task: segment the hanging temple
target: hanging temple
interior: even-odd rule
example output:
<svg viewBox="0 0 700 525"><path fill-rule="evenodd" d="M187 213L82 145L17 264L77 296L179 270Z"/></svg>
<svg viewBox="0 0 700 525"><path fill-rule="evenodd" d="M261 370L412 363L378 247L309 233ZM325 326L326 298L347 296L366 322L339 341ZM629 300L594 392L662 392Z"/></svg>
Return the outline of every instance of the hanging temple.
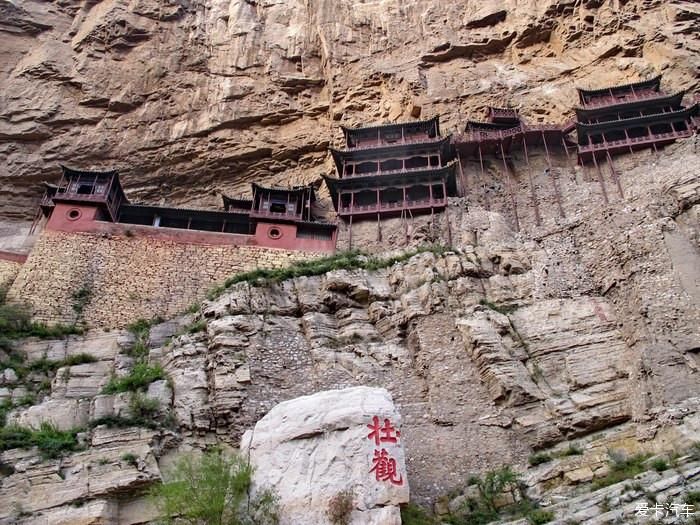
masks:
<svg viewBox="0 0 700 525"><path fill-rule="evenodd" d="M684 92L668 94L660 90L661 75L645 81L600 89L578 89L579 106L575 108L575 117L563 124L531 124L524 121L515 109L490 107L486 121L468 121L462 133L442 136L438 116L427 120L343 129L345 149L330 149L338 176L323 176L337 217L337 222L325 220L315 214L316 189L313 185L282 188L252 184L249 198L223 197L223 211L210 211L134 204L125 196L117 171L83 171L62 166L62 177L58 184L47 184L35 226L42 216L47 218L45 228L59 231L100 231L100 224L107 222L157 230L161 234L186 229L177 239L187 240L198 236L215 244L236 244L319 252L332 252L336 249L338 220L349 229L348 247L352 246L352 221L380 220L390 217L408 218L418 214L446 212L449 197L466 196L471 190L462 163L467 159L480 167L474 181L485 181L485 158L503 164L515 228L521 227L511 183L511 152L519 149L529 169L529 153L534 147L544 151L548 167L552 167L550 153L556 149L581 165L591 165L597 170L603 198L607 202L609 198L600 166L604 161L610 168L613 180L621 197L622 189L613 162L613 156L645 148L657 148L700 132L698 96L687 106L683 105ZM552 178L559 216L565 215L556 179ZM534 199L536 221L540 222L539 210Z"/></svg>

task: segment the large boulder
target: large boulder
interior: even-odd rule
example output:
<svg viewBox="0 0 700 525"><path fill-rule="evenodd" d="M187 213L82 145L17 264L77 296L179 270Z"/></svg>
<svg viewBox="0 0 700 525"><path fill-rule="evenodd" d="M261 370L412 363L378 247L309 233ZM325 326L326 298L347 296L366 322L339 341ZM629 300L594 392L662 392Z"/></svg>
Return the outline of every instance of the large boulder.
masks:
<svg viewBox="0 0 700 525"><path fill-rule="evenodd" d="M248 455L254 468L254 489L271 488L279 495L281 525L326 525L330 523L327 511L345 495L352 495L351 525L401 525L399 504L408 502L409 491L400 426L401 418L388 391L381 388L355 387L341 390L325 391L284 402L276 406L243 436L241 447L244 455Z"/></svg>

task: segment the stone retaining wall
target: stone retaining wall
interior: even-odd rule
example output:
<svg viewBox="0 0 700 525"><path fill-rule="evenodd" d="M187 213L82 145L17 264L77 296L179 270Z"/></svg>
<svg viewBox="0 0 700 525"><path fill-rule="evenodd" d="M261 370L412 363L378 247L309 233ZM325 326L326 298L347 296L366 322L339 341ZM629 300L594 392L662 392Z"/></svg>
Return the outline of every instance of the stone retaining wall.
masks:
<svg viewBox="0 0 700 525"><path fill-rule="evenodd" d="M10 286L14 280L22 265L20 262L4 260L0 259L0 291Z"/></svg>
<svg viewBox="0 0 700 525"><path fill-rule="evenodd" d="M186 309L195 302L204 298L208 289L233 274L257 268L285 267L293 261L314 256L308 253L246 246L190 244L146 237L137 234L125 235L56 232L47 230L42 233L27 261L19 272L7 298L29 303L36 319L41 321L71 323L81 319L91 325L106 327L122 327L140 318L170 317ZM78 295L81 291L87 298L81 312ZM0 284L4 275L3 266L0 266Z"/></svg>

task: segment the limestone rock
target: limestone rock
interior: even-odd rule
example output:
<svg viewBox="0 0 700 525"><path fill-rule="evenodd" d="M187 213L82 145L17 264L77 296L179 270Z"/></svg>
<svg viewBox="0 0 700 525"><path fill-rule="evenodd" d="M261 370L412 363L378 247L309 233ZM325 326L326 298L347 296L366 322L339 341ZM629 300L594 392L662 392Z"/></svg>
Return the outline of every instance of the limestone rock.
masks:
<svg viewBox="0 0 700 525"><path fill-rule="evenodd" d="M243 453L250 455L251 463L255 466L254 483L257 490L268 487L276 491L280 499L282 525L305 523L309 525L324 525L329 523L326 513L330 500L346 490L353 493L353 510L350 523L397 525L401 523L398 505L408 501L408 479L404 460L403 441L400 435L401 418L387 390L367 387L356 387L348 389L322 392L284 402L275 407L250 430L245 433L241 442ZM388 431L380 430L375 442L372 426L376 420L379 427L385 428L387 419L395 430ZM389 455L380 463L372 459L383 457L384 451ZM386 437L398 442L383 441Z"/></svg>
<svg viewBox="0 0 700 525"><path fill-rule="evenodd" d="M38 429L44 421L54 425L60 430L67 430L84 427L88 424L90 408L90 401L85 399L49 399L40 404L25 409L18 412L13 413L11 418L8 418L9 422L28 427Z"/></svg>

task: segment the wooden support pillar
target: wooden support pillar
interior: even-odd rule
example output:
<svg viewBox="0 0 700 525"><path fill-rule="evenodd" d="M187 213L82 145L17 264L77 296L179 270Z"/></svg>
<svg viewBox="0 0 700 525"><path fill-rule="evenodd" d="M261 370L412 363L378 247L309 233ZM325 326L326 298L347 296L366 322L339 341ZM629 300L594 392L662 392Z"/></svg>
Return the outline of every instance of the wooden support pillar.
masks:
<svg viewBox="0 0 700 525"><path fill-rule="evenodd" d="M509 194L514 215L515 227L516 231L519 232L520 228L518 213L517 208L517 202L514 193L507 163L505 158L505 154L502 141L499 141L500 150L501 150L503 164L505 172L506 184Z"/></svg>
<svg viewBox="0 0 700 525"><path fill-rule="evenodd" d="M554 172L550 157L549 150L544 131L541 131L541 134L546 154L547 162L554 190L560 216L562 217L566 217L563 207L561 193L558 182L558 179Z"/></svg>
<svg viewBox="0 0 700 525"><path fill-rule="evenodd" d="M633 153L633 150L630 141L629 143L630 139L628 132L626 128L623 129L628 145L630 154L631 153Z"/></svg>
<svg viewBox="0 0 700 525"><path fill-rule="evenodd" d="M401 217L404 228L405 245L408 245L409 240L408 235L408 226L407 224L405 214L406 216L406 212L405 208L402 208L401 213Z"/></svg>
<svg viewBox="0 0 700 525"><path fill-rule="evenodd" d="M624 195L619 177L614 167L612 156L611 156L609 151L606 150L608 161L613 179L615 181L620 197L624 199Z"/></svg>
<svg viewBox="0 0 700 525"><path fill-rule="evenodd" d="M449 218L448 205L446 205L444 209L444 213L446 221L448 240L448 247L452 247L453 242L452 241L451 227ZM444 186L444 180L443 182L443 188Z"/></svg>
<svg viewBox="0 0 700 525"><path fill-rule="evenodd" d="M377 215L377 241L381 242L382 241L381 224L380 214L378 210Z"/></svg>
<svg viewBox="0 0 700 525"><path fill-rule="evenodd" d="M651 131L650 126L647 126L646 128L648 132L648 136L650 139L654 150L657 157L658 159L659 154L658 149L656 145L656 143L653 139Z"/></svg>
<svg viewBox="0 0 700 525"><path fill-rule="evenodd" d="M353 215L351 214L349 218L349 231L348 246L348 250L352 250L352 231Z"/></svg>
<svg viewBox="0 0 700 525"><path fill-rule="evenodd" d="M609 204L609 201L604 181L602 172L597 161L596 154L594 150L592 153L593 160L598 174L599 182L600 183L603 196L606 205ZM590 137L589 140L590 143Z"/></svg>
<svg viewBox="0 0 700 525"><path fill-rule="evenodd" d="M462 197L466 197L468 190L468 184L467 179L463 170L461 159L461 155L458 150L458 155L457 157L458 161L458 165L460 173L460 185L461 193L460 191Z"/></svg>
<svg viewBox="0 0 700 525"><path fill-rule="evenodd" d="M485 200L485 206L487 211L490 211L490 200L487 193L485 179L484 166L482 152L480 143L478 143L478 149L480 165L481 180L483 193Z"/></svg>
<svg viewBox="0 0 700 525"><path fill-rule="evenodd" d="M541 218L537 199L536 192L529 162L529 159L525 137L523 134L522 139L523 150L525 159L531 193L531 197L534 209L536 222L537 226L541 225Z"/></svg>

